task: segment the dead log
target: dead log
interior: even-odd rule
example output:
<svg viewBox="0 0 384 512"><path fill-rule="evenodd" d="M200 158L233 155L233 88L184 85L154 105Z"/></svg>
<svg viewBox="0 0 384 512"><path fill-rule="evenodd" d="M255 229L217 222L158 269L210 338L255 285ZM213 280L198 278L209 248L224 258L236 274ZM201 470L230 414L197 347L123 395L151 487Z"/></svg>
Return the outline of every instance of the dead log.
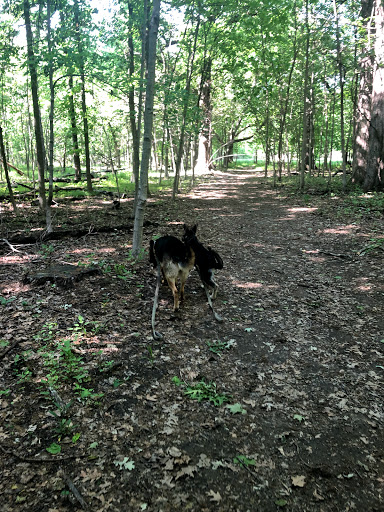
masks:
<svg viewBox="0 0 384 512"><path fill-rule="evenodd" d="M100 274L101 272L100 268L96 267L82 267L66 264L67 265L54 264L41 271L30 273L28 272L23 278L23 284L31 284L40 286L48 282L52 282L59 286L66 288L73 287L74 283L82 279L86 276Z"/></svg>

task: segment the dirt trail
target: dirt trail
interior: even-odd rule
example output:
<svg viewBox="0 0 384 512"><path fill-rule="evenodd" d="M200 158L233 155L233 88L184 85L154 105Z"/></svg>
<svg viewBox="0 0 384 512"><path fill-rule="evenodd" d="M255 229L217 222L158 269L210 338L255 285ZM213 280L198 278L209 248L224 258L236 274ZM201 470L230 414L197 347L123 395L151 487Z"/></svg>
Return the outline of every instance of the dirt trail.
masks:
<svg viewBox="0 0 384 512"><path fill-rule="evenodd" d="M99 408L80 409L75 420L83 436L76 448L68 447L67 453L85 453L90 443L99 443L95 459L84 457L63 465L93 510L130 511L294 511L382 511L384 458L383 447L383 282L381 261L377 256L356 257L356 250L368 236L363 227L324 214L315 208L280 197L251 172L217 175L172 203L165 199L161 206L148 205L148 218L158 226L145 231L146 244L154 235L170 234L181 235L181 223L199 223L198 235L201 241L217 250L224 260L224 269L216 274L220 289L214 306L226 321L217 324L207 306L195 272L186 283L186 302L179 316L171 314L172 296L167 286L162 287L156 327L165 335L162 343L154 343L150 335L150 318L155 280L146 260L135 267L135 274L123 282L96 276L69 293L59 289L49 290L51 311L58 311L60 302L71 302L71 313L61 310L55 318L63 329L78 312L88 319L110 318L109 330L88 341L88 349L104 348L104 357L112 358L116 364L111 375L92 374L92 388L106 395ZM56 467L36 468L25 462L14 468L2 459L0 502L3 511L81 510L51 491L60 478ZM66 255L92 253L124 263L130 241L126 234L117 233L114 237L103 235L56 247ZM219 395L226 394L228 401L217 407L211 402L191 400L184 391L200 382L214 382ZM22 413L17 421L20 429L39 421L36 412ZM29 506L15 503L11 483L21 486ZM115 461L125 459L134 462L134 469L120 470ZM207 343L226 344L220 355L209 350ZM29 388L31 408L40 404L38 394ZM11 443L10 431L0 427L8 447ZM22 289L24 299L37 291ZM113 378L125 383L113 389ZM13 276L22 271L14 262ZM35 471L31 482L26 476Z"/></svg>

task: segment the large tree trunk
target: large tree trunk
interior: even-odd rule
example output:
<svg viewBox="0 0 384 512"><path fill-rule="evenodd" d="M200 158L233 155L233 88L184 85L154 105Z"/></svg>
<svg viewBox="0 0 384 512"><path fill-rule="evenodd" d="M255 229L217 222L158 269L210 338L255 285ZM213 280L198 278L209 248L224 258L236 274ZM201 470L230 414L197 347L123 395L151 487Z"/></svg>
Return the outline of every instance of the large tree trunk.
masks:
<svg viewBox="0 0 384 512"><path fill-rule="evenodd" d="M355 113L355 133L353 151L353 165L352 169L353 179L356 183L362 185L364 182L367 165L368 154L369 129L371 114L371 106L372 84L373 75L372 71L373 67L373 58L370 48L364 48L362 57L359 64L359 74L360 78L358 95ZM370 23L368 23L373 7L373 0L362 0L360 16L362 19L367 33L370 29Z"/></svg>
<svg viewBox="0 0 384 512"><path fill-rule="evenodd" d="M31 89L33 105L35 137L37 158L39 183L39 203L41 210L46 214L46 228L48 233L52 232L51 213L50 207L46 200L45 185L45 178L44 174L45 166L45 160L43 136L40 109L38 95L38 82L36 61L33 48L33 38L30 17L30 6L28 0L24 0L24 16L26 28L27 44L28 64L31 82Z"/></svg>
<svg viewBox="0 0 384 512"><path fill-rule="evenodd" d="M147 198L148 188L148 173L150 161L153 123L153 110L155 82L156 52L156 45L160 14L160 6L161 0L153 0L153 7L148 36L148 68L146 88L145 108L144 117L144 130L140 171L140 182L135 213L134 227L132 247L132 254L136 259L139 255L142 244L142 239L145 209Z"/></svg>
<svg viewBox="0 0 384 512"><path fill-rule="evenodd" d="M371 118L371 122L369 128L369 154L367 162L367 169L364 184L364 191L377 190L384 190L384 6L381 0L376 0L375 5L375 60L372 89Z"/></svg>

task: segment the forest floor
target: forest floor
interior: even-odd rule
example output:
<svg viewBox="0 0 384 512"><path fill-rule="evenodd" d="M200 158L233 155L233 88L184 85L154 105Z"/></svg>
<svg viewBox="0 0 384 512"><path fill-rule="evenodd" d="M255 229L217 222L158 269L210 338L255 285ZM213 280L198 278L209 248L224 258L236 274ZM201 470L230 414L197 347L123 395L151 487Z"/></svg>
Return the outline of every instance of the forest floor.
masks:
<svg viewBox="0 0 384 512"><path fill-rule="evenodd" d="M150 322L156 278L145 253L138 263L130 259L131 229L101 232L100 227L128 224L132 205L128 200L115 212L105 200L93 198L56 206L55 225L90 228L87 235L34 245L0 245L0 508L2 512L122 511L240 511L333 511L382 511L384 507L384 388L383 252L373 250L373 239L383 236L383 212L352 217L342 199L326 196L306 198L273 191L255 171L233 171L215 174L172 202L168 194L149 198L143 246L153 237L165 234L182 235L182 223L198 223L198 238L221 254L225 268L216 274L220 292L213 306L225 320L219 324L213 317L195 271L187 281L185 303L177 316L172 313L173 298L168 286L161 286L155 328L165 336L161 342L152 340ZM47 269L51 264L79 264L102 270L66 287L57 282L40 285L23 281L24 275ZM27 207L17 221L3 209L0 237L12 241L16 231L32 233L40 226L36 208Z"/></svg>

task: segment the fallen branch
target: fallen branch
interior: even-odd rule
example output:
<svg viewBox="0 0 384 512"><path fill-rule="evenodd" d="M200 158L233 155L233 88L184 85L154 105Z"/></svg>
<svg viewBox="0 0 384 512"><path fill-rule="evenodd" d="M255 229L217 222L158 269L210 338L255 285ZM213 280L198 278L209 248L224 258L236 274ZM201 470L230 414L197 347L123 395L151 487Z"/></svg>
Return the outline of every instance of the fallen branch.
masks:
<svg viewBox="0 0 384 512"><path fill-rule="evenodd" d="M20 252L22 251L17 250L8 240L4 239L0 239L0 242L2 242L6 245L8 245L10 249L14 252L22 253Z"/></svg>
<svg viewBox="0 0 384 512"><path fill-rule="evenodd" d="M9 167L15 170L19 175L24 176L24 174L21 170L7 162L8 167ZM3 161L4 160L0 159L1 163L3 163Z"/></svg>
<svg viewBox="0 0 384 512"><path fill-rule="evenodd" d="M88 506L84 499L80 493L77 489L73 482L69 477L64 471L61 467L61 470L62 476L65 482L72 493L83 509L88 509Z"/></svg>

